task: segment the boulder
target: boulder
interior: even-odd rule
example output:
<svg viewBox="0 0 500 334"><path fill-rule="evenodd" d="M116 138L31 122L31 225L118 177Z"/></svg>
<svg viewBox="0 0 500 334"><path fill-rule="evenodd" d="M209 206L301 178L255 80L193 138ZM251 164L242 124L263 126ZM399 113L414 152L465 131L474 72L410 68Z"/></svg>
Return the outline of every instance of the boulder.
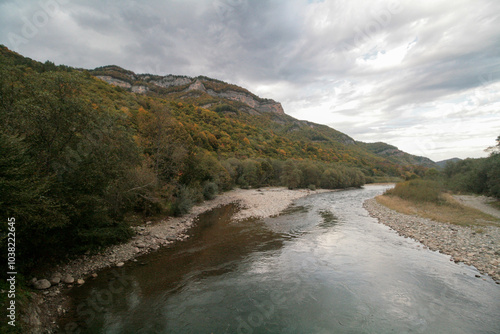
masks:
<svg viewBox="0 0 500 334"><path fill-rule="evenodd" d="M52 285L56 285L60 283L61 279L61 276L53 276L52 278L51 276L50 282Z"/></svg>
<svg viewBox="0 0 500 334"><path fill-rule="evenodd" d="M67 284L71 284L74 283L75 279L70 275L69 274L65 275L62 279L62 282Z"/></svg>
<svg viewBox="0 0 500 334"><path fill-rule="evenodd" d="M47 289L51 287L51 283L46 279L39 279L41 280L37 280L34 284L34 288L39 290L43 290Z"/></svg>

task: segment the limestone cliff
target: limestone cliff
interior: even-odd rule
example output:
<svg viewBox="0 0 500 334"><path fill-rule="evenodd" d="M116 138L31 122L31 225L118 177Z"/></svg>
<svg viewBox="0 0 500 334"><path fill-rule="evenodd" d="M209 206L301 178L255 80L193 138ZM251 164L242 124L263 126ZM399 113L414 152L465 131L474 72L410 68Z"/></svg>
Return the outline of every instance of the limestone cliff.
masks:
<svg viewBox="0 0 500 334"><path fill-rule="evenodd" d="M91 71L95 76L113 85L118 86L139 94L144 94L150 91L156 91L164 95L188 93L198 92L201 94L206 94L221 100L218 102L213 102L208 105L215 105L218 103L223 103L227 100L239 103L243 110L250 113L266 113L285 114L282 105L274 100L261 98L245 89L241 87L203 76L193 78L186 76L179 76L173 75L161 76L146 74L136 74L132 72L124 70L117 66L106 66Z"/></svg>

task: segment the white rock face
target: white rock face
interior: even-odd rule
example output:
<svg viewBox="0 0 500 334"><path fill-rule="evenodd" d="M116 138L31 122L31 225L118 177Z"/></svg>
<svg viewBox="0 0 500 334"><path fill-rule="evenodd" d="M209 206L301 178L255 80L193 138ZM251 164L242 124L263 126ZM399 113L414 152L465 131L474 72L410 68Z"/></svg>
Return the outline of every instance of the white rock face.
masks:
<svg viewBox="0 0 500 334"><path fill-rule="evenodd" d="M192 79L191 79L187 77L179 77L171 75L166 75L168 76L164 76L162 79L155 81L150 82L158 86L166 88L168 87L175 86L179 86L188 84L192 82Z"/></svg>
<svg viewBox="0 0 500 334"><path fill-rule="evenodd" d="M132 85L130 83L114 78L110 76L98 76L96 77L112 85L117 86L128 89L131 88Z"/></svg>
<svg viewBox="0 0 500 334"><path fill-rule="evenodd" d="M132 86L131 88L132 92L142 94L143 94L150 90L149 89L147 86L142 86L143 85L139 86Z"/></svg>
<svg viewBox="0 0 500 334"><path fill-rule="evenodd" d="M148 80L148 82L157 86L165 88L177 86L189 85L189 87L184 90L184 92L195 91L200 91L205 92L212 96L239 102L245 104L250 108L260 113L270 113L285 114L282 105L278 102L268 99L261 99L252 94L229 89L227 90L217 92L211 89L207 89L203 83L203 81L207 79L199 78L194 78L170 75L165 76L158 80L153 80L149 81L150 76L138 75L136 76L131 76L132 79ZM135 93L145 94L149 91L149 87L142 85L134 85L134 86L127 82L110 76L96 76L100 79L103 80L112 85L128 89Z"/></svg>

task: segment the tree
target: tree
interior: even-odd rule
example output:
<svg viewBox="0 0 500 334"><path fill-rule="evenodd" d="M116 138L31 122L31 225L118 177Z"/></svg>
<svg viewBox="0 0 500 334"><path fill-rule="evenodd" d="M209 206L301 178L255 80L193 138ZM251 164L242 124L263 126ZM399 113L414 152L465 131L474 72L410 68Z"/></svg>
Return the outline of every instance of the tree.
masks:
<svg viewBox="0 0 500 334"><path fill-rule="evenodd" d="M489 147L484 151L491 152L490 155L500 154L500 134L496 139L497 144L494 146Z"/></svg>
<svg viewBox="0 0 500 334"><path fill-rule="evenodd" d="M295 189L299 187L301 183L302 177L302 173L297 167L293 161L289 160L285 163L283 170L283 173L281 177L281 181L283 185L288 187L290 189Z"/></svg>

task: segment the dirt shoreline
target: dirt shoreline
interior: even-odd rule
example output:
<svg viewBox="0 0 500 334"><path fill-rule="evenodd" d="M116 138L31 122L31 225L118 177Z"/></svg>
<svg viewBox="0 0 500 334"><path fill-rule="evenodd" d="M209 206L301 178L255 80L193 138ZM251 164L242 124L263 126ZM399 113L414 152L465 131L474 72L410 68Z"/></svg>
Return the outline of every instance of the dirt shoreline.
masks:
<svg viewBox="0 0 500 334"><path fill-rule="evenodd" d="M66 264L55 266L36 279L49 279L58 274L63 277L69 275L74 279L74 284L54 284L46 290L41 291L33 290L33 300L21 317L23 324L31 329L30 333L52 333L57 332L56 323L58 318L66 313L69 302L66 293L70 288L78 285L77 280L90 280L97 276L99 271L106 268L123 266L126 261L134 261L136 257L155 251L162 247L184 240L188 238L187 232L192 227L197 216L214 208L232 203L236 203L241 206L241 210L232 219L240 220L251 217L264 218L277 215L291 204L296 199L313 194L333 191L324 189L312 191L306 189L292 190L280 187L247 190L237 189L222 194L213 199L194 206L189 213L181 217L168 217L156 223L148 222L135 228L136 235L126 243L110 247L101 253L90 256L83 256Z"/></svg>
<svg viewBox="0 0 500 334"><path fill-rule="evenodd" d="M373 198L364 202L363 206L369 213L373 217L377 218L379 222L388 226L404 237L408 237L420 242L430 249L436 251L446 254L451 256L450 261L459 262L474 266L484 275L488 275L495 280L497 284L500 284L500 227L494 226L488 226L479 228L475 227L468 227L442 223L413 215L407 215L392 210L380 204Z"/></svg>
<svg viewBox="0 0 500 334"><path fill-rule="evenodd" d="M499 219L500 217L500 210L496 209L488 204L496 201L496 198L489 197L482 195L479 196L475 195L454 195L453 197L457 200L462 204L479 210Z"/></svg>

